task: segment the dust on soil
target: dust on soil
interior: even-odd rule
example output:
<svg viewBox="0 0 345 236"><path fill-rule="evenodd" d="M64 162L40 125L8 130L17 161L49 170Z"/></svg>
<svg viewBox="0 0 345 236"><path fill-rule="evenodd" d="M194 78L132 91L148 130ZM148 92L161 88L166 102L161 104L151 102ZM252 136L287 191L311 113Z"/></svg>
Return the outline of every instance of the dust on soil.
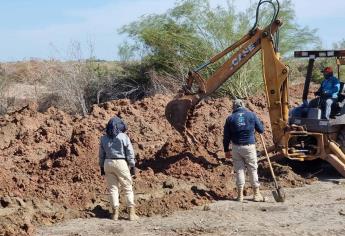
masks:
<svg viewBox="0 0 345 236"><path fill-rule="evenodd" d="M37 236L46 235L54 236L71 235L81 235L85 236L98 235L118 235L129 236L136 235L141 236L148 235L157 236L162 235L173 236L182 235L186 236L207 235L221 236L232 235L242 235L246 236L259 235L334 235L345 235L344 221L345 217L344 196L345 184L344 180L328 179L324 179L313 184L302 187L286 189L287 198L284 203L278 203L274 201L270 191L262 191L268 201L259 203L251 201L250 197L246 197L243 203L232 201L219 201L204 206L196 207L190 210L174 212L172 215L166 216L141 217L138 221L132 222L120 220L116 222L109 219L76 219L69 221L60 223L50 227L39 227Z"/></svg>
<svg viewBox="0 0 345 236"><path fill-rule="evenodd" d="M90 115L85 117L71 116L54 108L50 108L44 113L37 112L36 104L31 104L15 112L0 117L0 156L1 160L0 187L0 235L34 234L37 225L48 225L65 220L80 217L85 218L92 217L109 218L109 205L105 180L99 175L98 158L98 144L106 123L112 116L117 115L124 119L129 128L128 133L133 143L136 154L138 173L134 181L138 214L142 216L167 215L179 209L188 209L217 200L228 200L233 198L235 192L234 175L231 161L224 159L222 145L223 122L231 111L231 101L226 98L204 100L195 107L189 128L199 143L192 146L186 144L178 133L169 125L164 116L165 105L171 100L171 96L158 95L141 101L117 100L94 106ZM267 107L261 96L249 98L247 102L250 109L256 112L264 123L266 130L264 135L267 142L272 142ZM304 178L295 173L287 166L275 164L278 176L283 186L300 186L313 180ZM265 189L269 184L270 176L266 163L259 165L259 173ZM250 195L251 189L247 188L246 193Z"/></svg>

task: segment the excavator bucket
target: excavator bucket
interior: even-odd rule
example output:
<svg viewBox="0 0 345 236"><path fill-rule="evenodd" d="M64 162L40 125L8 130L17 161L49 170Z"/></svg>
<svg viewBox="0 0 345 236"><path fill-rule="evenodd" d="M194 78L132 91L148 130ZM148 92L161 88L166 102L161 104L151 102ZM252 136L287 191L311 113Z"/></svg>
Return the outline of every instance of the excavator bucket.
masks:
<svg viewBox="0 0 345 236"><path fill-rule="evenodd" d="M167 104L165 111L165 115L170 124L179 132L182 133L184 132L186 128L186 124L188 117L189 113L194 107L196 103L195 102L195 96L189 95L185 95L187 96L181 96L174 99Z"/></svg>

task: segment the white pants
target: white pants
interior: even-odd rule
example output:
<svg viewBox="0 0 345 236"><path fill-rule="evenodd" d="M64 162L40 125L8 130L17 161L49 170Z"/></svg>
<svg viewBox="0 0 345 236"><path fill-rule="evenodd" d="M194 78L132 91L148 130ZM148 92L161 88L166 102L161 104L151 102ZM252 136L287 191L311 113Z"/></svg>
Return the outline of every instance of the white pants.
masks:
<svg viewBox="0 0 345 236"><path fill-rule="evenodd" d="M257 160L257 156L255 144L249 145L234 145L233 143L232 147L232 151L233 163L236 174L236 184L238 188L243 188L245 184L245 169L247 168L249 175L251 184L253 188L257 188L261 185L260 184L258 180L257 167L258 169Z"/></svg>
<svg viewBox="0 0 345 236"><path fill-rule="evenodd" d="M114 208L119 206L119 187L121 187L124 191L126 199L127 207L131 207L135 205L134 202L134 195L132 187L132 180L130 172L127 164L125 160L120 159L120 160L105 159L104 166L106 180L110 191L111 198L111 203Z"/></svg>

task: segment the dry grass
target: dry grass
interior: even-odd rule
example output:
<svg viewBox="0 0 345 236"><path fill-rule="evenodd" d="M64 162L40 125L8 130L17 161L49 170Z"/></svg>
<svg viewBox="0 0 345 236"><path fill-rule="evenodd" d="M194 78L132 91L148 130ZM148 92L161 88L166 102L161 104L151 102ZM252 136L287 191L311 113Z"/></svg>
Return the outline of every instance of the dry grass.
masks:
<svg viewBox="0 0 345 236"><path fill-rule="evenodd" d="M110 100L123 98L138 99L158 93L165 93L177 90L183 82L179 81L170 74L160 75L139 63L126 63L108 62L89 60L76 60L64 62L55 60L32 60L13 63L6 63L0 64L0 98L1 102L0 113L5 114L9 107L13 110L25 105L29 102L37 102L40 110L43 111L52 105L69 113L87 115L92 104L103 102Z"/></svg>
<svg viewBox="0 0 345 236"><path fill-rule="evenodd" d="M69 113L87 115L92 104L105 102L111 100L125 98L136 100L159 93L164 94L173 93L180 89L183 82L184 75L182 70L175 75L164 73L158 73L151 68L140 63L133 62L127 63L109 62L90 60L59 61L55 60L32 60L13 63L0 63L0 114L5 113L10 106L12 110L24 105L31 101L37 102L40 110L43 111L52 106L54 106ZM233 88L237 89L231 93L240 97L250 95L255 88L249 87L248 84L258 86L262 85L248 82L252 78L250 70L244 70L237 76L241 79L232 78L217 92L220 97L223 90ZM291 67L290 82L297 83L304 80L304 75L307 63L303 61L290 60L286 62ZM227 87L227 83L233 83L237 86Z"/></svg>

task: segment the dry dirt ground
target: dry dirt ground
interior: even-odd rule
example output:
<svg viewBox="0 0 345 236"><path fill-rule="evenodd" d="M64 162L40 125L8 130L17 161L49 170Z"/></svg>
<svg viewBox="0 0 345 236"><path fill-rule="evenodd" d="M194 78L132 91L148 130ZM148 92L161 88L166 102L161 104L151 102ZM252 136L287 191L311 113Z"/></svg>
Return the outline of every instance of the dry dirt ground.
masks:
<svg viewBox="0 0 345 236"><path fill-rule="evenodd" d="M37 235L63 236L74 236L81 235L85 236L98 235L126 235L130 236L135 235L345 235L345 180L340 180L324 179L313 184L302 187L285 189L287 195L285 203L276 203L269 191L263 192L268 200L264 203L256 203L251 201L247 196L242 204L234 201L218 201L209 205L197 207L187 211L178 211L171 215L166 217L159 216L149 217L143 217L136 222L130 222L124 219L116 222L108 219L77 219L55 225L51 227L44 227L39 229Z"/></svg>
<svg viewBox="0 0 345 236"><path fill-rule="evenodd" d="M138 173L136 177L134 187L137 194L137 211L140 216L150 217L156 215L167 216L177 211L189 209L207 204L213 201L230 200L235 197L234 173L231 161L225 160L222 145L222 136L224 121L232 109L230 100L226 98L208 98L197 105L188 124L190 132L194 135L196 142L192 145L187 144L165 119L165 106L173 97L164 95L157 95L140 101L118 100L94 106L90 114L85 117L72 116L52 107L44 112L37 112L37 105L32 104L0 117L0 236L21 235L34 235L38 227L66 221L77 218L92 218L109 217L109 205L105 180L99 175L98 158L99 138L102 134L106 123L112 116L117 115L124 119L129 128L128 133L132 141L136 154ZM274 163L274 169L283 187L300 187L315 181L314 175L321 168L292 168L291 163ZM266 130L264 135L268 145L272 142L267 108L262 96L250 97L247 102L249 108L257 113L264 123ZM271 180L270 173L266 162L260 162L259 175L264 189L268 188ZM302 90L302 86L293 86L290 90L290 101L293 106L297 104ZM251 194L251 188L246 188L246 194ZM259 142L258 149L262 149Z"/></svg>

